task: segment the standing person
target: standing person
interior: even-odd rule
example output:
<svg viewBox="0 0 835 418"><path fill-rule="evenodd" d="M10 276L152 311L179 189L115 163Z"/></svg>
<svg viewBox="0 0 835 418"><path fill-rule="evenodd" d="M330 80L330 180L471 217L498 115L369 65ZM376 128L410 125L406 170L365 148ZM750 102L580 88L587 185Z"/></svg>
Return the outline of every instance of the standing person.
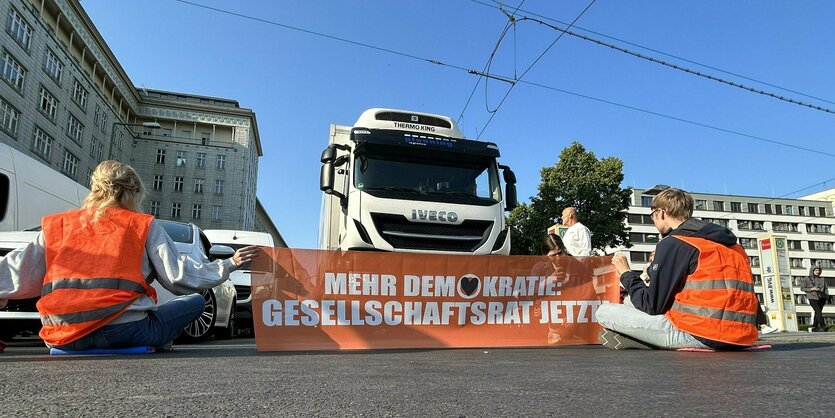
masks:
<svg viewBox="0 0 835 418"><path fill-rule="evenodd" d="M207 263L178 254L175 244L153 216L140 213L140 205L146 191L137 173L128 165L114 161L104 161L97 166L91 177L91 190L80 209L43 217L42 232L24 248L10 252L0 262L0 306L4 306L7 299L22 299L40 296L37 306L43 326L40 335L48 346L68 350L141 346L153 346L166 349L184 326L198 318L203 310L204 301L202 295L193 293L214 287L228 279L229 273L245 262L252 260L258 251L258 247L243 247L230 258ZM157 306L155 289L149 285L154 279L173 294L186 295Z"/></svg>
<svg viewBox="0 0 835 418"><path fill-rule="evenodd" d="M822 269L818 266L811 266L809 275L802 280L801 284L801 288L806 294L810 304L814 312L814 321L810 330L820 332L825 331L825 327L823 319L823 308L826 303L829 296L827 286L825 280L821 275Z"/></svg>
<svg viewBox="0 0 835 418"><path fill-rule="evenodd" d="M651 202L651 218L659 232L666 237L657 244L654 261L648 271L650 279L648 287L636 272L631 271L625 257L621 254L614 256L612 262L634 307L621 304L603 304L597 311L598 322L605 328L601 333L601 341L604 346L614 349L639 348L693 348L738 349L751 346L757 339L756 315L758 303L753 287L753 278L748 257L729 229L692 218L693 200L689 194L679 189L669 188L656 195Z"/></svg>
<svg viewBox="0 0 835 418"><path fill-rule="evenodd" d="M590 256L592 247L591 242L591 232L586 226L579 222L576 209L573 207L567 207L562 212L562 223L569 227L562 238L568 251L575 256Z"/></svg>

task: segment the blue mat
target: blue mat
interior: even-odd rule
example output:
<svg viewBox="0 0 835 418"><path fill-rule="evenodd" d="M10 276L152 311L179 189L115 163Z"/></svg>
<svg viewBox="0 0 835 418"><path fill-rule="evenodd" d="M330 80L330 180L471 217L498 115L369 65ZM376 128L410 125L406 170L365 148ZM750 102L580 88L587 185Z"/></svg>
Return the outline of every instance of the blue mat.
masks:
<svg viewBox="0 0 835 418"><path fill-rule="evenodd" d="M116 354L146 354L155 352L155 348L151 346L138 346L136 347L114 348L99 348L83 350L65 350L54 348L50 348L50 355L93 355Z"/></svg>

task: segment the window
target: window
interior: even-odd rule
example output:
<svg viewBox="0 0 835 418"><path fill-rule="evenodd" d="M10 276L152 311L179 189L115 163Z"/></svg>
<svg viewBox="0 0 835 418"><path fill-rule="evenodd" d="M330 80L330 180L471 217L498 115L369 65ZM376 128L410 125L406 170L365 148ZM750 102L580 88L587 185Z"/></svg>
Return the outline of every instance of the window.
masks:
<svg viewBox="0 0 835 418"><path fill-rule="evenodd" d="M217 169L219 169L220 170L225 168L225 159L226 161L225 155L217 155Z"/></svg>
<svg viewBox="0 0 835 418"><path fill-rule="evenodd" d="M76 176L79 162L79 159L67 150L65 150L64 155L64 159L62 167L62 170L64 173L74 177Z"/></svg>
<svg viewBox="0 0 835 418"><path fill-rule="evenodd" d="M63 70L63 64L60 60L51 50L47 49L44 60L43 67L45 71L56 83L60 83Z"/></svg>
<svg viewBox="0 0 835 418"><path fill-rule="evenodd" d="M191 139L192 137L192 131L190 130L182 130L181 133L182 138Z"/></svg>
<svg viewBox="0 0 835 418"><path fill-rule="evenodd" d="M812 265L821 267L826 269L835 268L835 260L823 259L811 259L811 263Z"/></svg>
<svg viewBox="0 0 835 418"><path fill-rule="evenodd" d="M87 169L86 178L86 187L89 189L91 186L93 170L94 169Z"/></svg>
<svg viewBox="0 0 835 418"><path fill-rule="evenodd" d="M645 224L649 225L653 224L653 222L650 217L650 215L634 214L628 214L628 222L631 224Z"/></svg>
<svg viewBox="0 0 835 418"><path fill-rule="evenodd" d="M81 141L84 127L79 120L72 115L68 113L68 124L67 133L70 138L77 143L81 145Z"/></svg>
<svg viewBox="0 0 835 418"><path fill-rule="evenodd" d="M57 113L57 109L58 103L54 96L50 93L43 87L41 87L40 92L40 104L39 108L45 115L54 121L55 117Z"/></svg>
<svg viewBox="0 0 835 418"><path fill-rule="evenodd" d="M722 201L714 201L713 204L713 209L716 211L724 211L724 202Z"/></svg>
<svg viewBox="0 0 835 418"><path fill-rule="evenodd" d="M703 218L704 221L716 224L717 225L727 228L729 227L729 220L727 219L707 218Z"/></svg>
<svg viewBox="0 0 835 418"><path fill-rule="evenodd" d="M783 213L783 207L780 205L775 205L775 214L777 214L779 215Z"/></svg>
<svg viewBox="0 0 835 418"><path fill-rule="evenodd" d="M759 213L758 204L756 203L748 203L747 208L748 206L748 212L751 213Z"/></svg>
<svg viewBox="0 0 835 418"><path fill-rule="evenodd" d="M805 216L805 207L803 206L798 206L798 214L801 216Z"/></svg>
<svg viewBox="0 0 835 418"><path fill-rule="evenodd" d="M766 214L772 214L772 205L770 204L764 204L764 210Z"/></svg>
<svg viewBox="0 0 835 418"><path fill-rule="evenodd" d="M173 133L172 129L170 128L163 128L162 131L163 131L162 136L165 137L172 137Z"/></svg>
<svg viewBox="0 0 835 418"><path fill-rule="evenodd" d="M658 243L658 235L650 233L639 233L632 232L630 235L630 242L635 243Z"/></svg>
<svg viewBox="0 0 835 418"><path fill-rule="evenodd" d="M105 113L103 113L101 119L101 123L99 124L100 130L103 133L107 133L106 131L106 127L108 123L108 115Z"/></svg>
<svg viewBox="0 0 835 418"><path fill-rule="evenodd" d="M96 104L94 112L94 123L97 127L100 123L102 118L102 110L100 105Z"/></svg>
<svg viewBox="0 0 835 418"><path fill-rule="evenodd" d="M633 262L648 262L649 258L650 252L644 252L630 251L630 260Z"/></svg>
<svg viewBox="0 0 835 418"><path fill-rule="evenodd" d="M206 157L206 153L197 153L197 168L203 168L205 167Z"/></svg>
<svg viewBox="0 0 835 418"><path fill-rule="evenodd" d="M737 225L739 230L764 230L764 225L762 221L741 220L737 220Z"/></svg>
<svg viewBox="0 0 835 418"><path fill-rule="evenodd" d="M641 196L641 206L646 207L651 207L652 196Z"/></svg>
<svg viewBox="0 0 835 418"><path fill-rule="evenodd" d="M180 218L181 214L181 203L172 203L171 217L174 218Z"/></svg>
<svg viewBox="0 0 835 418"><path fill-rule="evenodd" d="M160 209L161 203L158 201L151 201L150 206L150 214L156 217L159 217L160 213Z"/></svg>
<svg viewBox="0 0 835 418"><path fill-rule="evenodd" d="M744 248L749 248L754 249L758 248L757 240L753 238L739 238L739 244Z"/></svg>
<svg viewBox="0 0 835 418"><path fill-rule="evenodd" d="M174 191L178 192L182 192L183 190L183 184L184 180L183 176L175 176L174 179Z"/></svg>
<svg viewBox="0 0 835 418"><path fill-rule="evenodd" d="M788 240L788 248L791 250L802 250L801 245L801 241L793 240Z"/></svg>
<svg viewBox="0 0 835 418"><path fill-rule="evenodd" d="M37 125L34 129L33 141L32 146L32 151L49 161L53 142L53 138L48 135L42 130L41 130Z"/></svg>
<svg viewBox="0 0 835 418"><path fill-rule="evenodd" d="M157 149L156 152L156 163L159 164L164 164L165 160L165 156L166 150L162 149Z"/></svg>
<svg viewBox="0 0 835 418"><path fill-rule="evenodd" d="M829 242L809 241L810 251L833 251L833 243Z"/></svg>
<svg viewBox="0 0 835 418"><path fill-rule="evenodd" d="M790 264L791 268L803 268L802 258L790 258Z"/></svg>
<svg viewBox="0 0 835 418"><path fill-rule="evenodd" d="M788 215L792 215L794 214L793 210L793 206L791 205L786 205L785 208L785 214Z"/></svg>
<svg viewBox="0 0 835 418"><path fill-rule="evenodd" d="M707 201L705 200L704 200L699 199L695 200L695 205L694 209L699 210L707 210Z"/></svg>
<svg viewBox="0 0 835 418"><path fill-rule="evenodd" d="M212 220L217 221L221 220L222 210L220 205L213 205L212 210Z"/></svg>
<svg viewBox="0 0 835 418"><path fill-rule="evenodd" d="M176 159L175 164L177 167L181 167L185 166L186 160L186 152L184 151L176 151Z"/></svg>
<svg viewBox="0 0 835 418"><path fill-rule="evenodd" d="M831 226L829 225L811 224L807 224L807 232L810 233L823 234L827 234L831 233Z"/></svg>
<svg viewBox="0 0 835 418"><path fill-rule="evenodd" d="M163 189L163 176L161 175L154 175L153 184L153 190L154 190L158 191Z"/></svg>
<svg viewBox="0 0 835 418"><path fill-rule="evenodd" d="M207 132L202 132L201 135L201 144L204 145L208 145L208 144L210 140L211 134Z"/></svg>
<svg viewBox="0 0 835 418"><path fill-rule="evenodd" d="M822 217L826 217L826 208L824 207L819 207L819 216Z"/></svg>
<svg viewBox="0 0 835 418"><path fill-rule="evenodd" d="M86 90L76 78L73 83L73 92L72 99L83 111L86 107L88 92Z"/></svg>
<svg viewBox="0 0 835 418"><path fill-rule="evenodd" d="M22 65L7 52L3 51L3 63L2 76L5 81L18 91L22 91L23 85L25 80L26 72Z"/></svg>
<svg viewBox="0 0 835 418"><path fill-rule="evenodd" d="M201 204L194 204L192 210L192 219L199 219L201 218L202 206Z"/></svg>
<svg viewBox="0 0 835 418"><path fill-rule="evenodd" d="M794 286L801 286L802 282L802 280L807 276L791 276L792 280Z"/></svg>
<svg viewBox="0 0 835 418"><path fill-rule="evenodd" d="M797 294L798 295L794 295L795 303L798 305L803 305L808 304L808 300L806 296L807 295L803 295ZM798 320L802 317L798 316ZM808 325L809 322L804 323Z"/></svg>
<svg viewBox="0 0 835 418"><path fill-rule="evenodd" d="M214 192L217 196L223 194L224 182L224 180L215 180L215 187Z"/></svg>
<svg viewBox="0 0 835 418"><path fill-rule="evenodd" d="M731 212L742 212L741 205L741 203L739 202L731 202Z"/></svg>
<svg viewBox="0 0 835 418"><path fill-rule="evenodd" d="M760 274L753 274L752 276L754 286L755 285L761 285L762 283L762 279Z"/></svg>
<svg viewBox="0 0 835 418"><path fill-rule="evenodd" d="M4 100L0 99L0 130L5 131L9 136L16 137L18 122L20 114L17 110Z"/></svg>
<svg viewBox="0 0 835 418"><path fill-rule="evenodd" d="M195 180L194 189L194 193L197 194L202 194L204 189L204 179L200 178L196 178Z"/></svg>
<svg viewBox="0 0 835 418"><path fill-rule="evenodd" d="M760 266L760 260L758 256L749 256L749 258L750 264L752 268L756 268Z"/></svg>
<svg viewBox="0 0 835 418"><path fill-rule="evenodd" d="M19 44L28 51L32 34L32 28L13 7L10 11L7 21L7 31L15 40Z"/></svg>
<svg viewBox="0 0 835 418"><path fill-rule="evenodd" d="M785 232L798 232L798 225L800 225L796 223L776 222L772 222L772 228L774 231Z"/></svg>
<svg viewBox="0 0 835 418"><path fill-rule="evenodd" d="M91 155L98 160L96 161L102 161L103 159L103 143L100 142L93 138L93 144L95 148L95 154Z"/></svg>

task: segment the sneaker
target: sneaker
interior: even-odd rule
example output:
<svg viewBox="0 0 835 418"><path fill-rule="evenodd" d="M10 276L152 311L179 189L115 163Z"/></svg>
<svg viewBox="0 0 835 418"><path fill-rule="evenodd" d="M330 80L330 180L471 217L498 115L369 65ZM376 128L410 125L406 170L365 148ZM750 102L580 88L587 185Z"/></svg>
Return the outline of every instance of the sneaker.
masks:
<svg viewBox="0 0 835 418"><path fill-rule="evenodd" d="M771 327L767 325L763 325L762 324L760 333L764 335L767 334L773 333L778 331L778 329L776 328Z"/></svg>
<svg viewBox="0 0 835 418"><path fill-rule="evenodd" d="M632 338L623 334L610 330L604 328L599 334L599 338L602 345L607 348L615 350L637 349L648 350L656 349L656 347Z"/></svg>
<svg viewBox="0 0 835 418"><path fill-rule="evenodd" d="M173 340L172 340L160 346L155 347L155 352L169 352L173 351L174 347Z"/></svg>

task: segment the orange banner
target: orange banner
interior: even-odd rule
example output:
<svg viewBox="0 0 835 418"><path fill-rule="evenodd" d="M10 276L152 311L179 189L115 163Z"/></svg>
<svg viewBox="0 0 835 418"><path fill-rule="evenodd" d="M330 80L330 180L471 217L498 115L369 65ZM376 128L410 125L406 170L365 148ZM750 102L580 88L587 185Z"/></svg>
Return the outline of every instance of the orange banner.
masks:
<svg viewBox="0 0 835 418"><path fill-rule="evenodd" d="M618 302L619 285L609 257L462 256L403 253L350 252L274 248L266 248L254 262L252 278L253 312L257 350L262 351L469 347L508 347L588 344L597 343L598 325L594 314L601 303Z"/></svg>

